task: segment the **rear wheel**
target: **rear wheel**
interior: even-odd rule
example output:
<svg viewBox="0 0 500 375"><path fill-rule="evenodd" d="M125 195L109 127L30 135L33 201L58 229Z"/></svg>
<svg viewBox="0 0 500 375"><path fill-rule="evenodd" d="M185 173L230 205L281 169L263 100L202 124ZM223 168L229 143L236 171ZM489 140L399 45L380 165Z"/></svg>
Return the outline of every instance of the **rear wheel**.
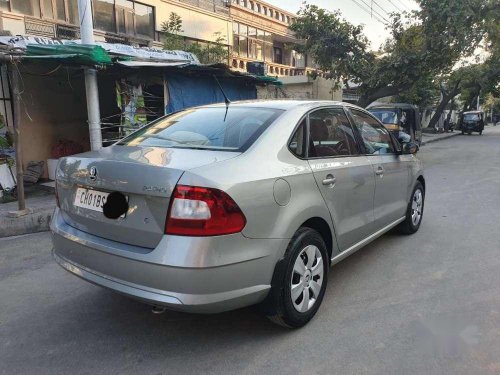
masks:
<svg viewBox="0 0 500 375"><path fill-rule="evenodd" d="M405 220L398 226L398 230L402 233L407 234L412 234L418 231L421 223L424 208L425 192L422 184L418 181L415 186L411 196L410 202L408 204Z"/></svg>
<svg viewBox="0 0 500 375"><path fill-rule="evenodd" d="M320 306L326 289L329 260L325 243L319 233L313 229L304 227L299 229L291 240L284 257L281 274L272 289L268 298L265 302L267 305L266 310L271 311L267 315L270 320L277 324L290 328L298 328L303 326L313 318Z"/></svg>

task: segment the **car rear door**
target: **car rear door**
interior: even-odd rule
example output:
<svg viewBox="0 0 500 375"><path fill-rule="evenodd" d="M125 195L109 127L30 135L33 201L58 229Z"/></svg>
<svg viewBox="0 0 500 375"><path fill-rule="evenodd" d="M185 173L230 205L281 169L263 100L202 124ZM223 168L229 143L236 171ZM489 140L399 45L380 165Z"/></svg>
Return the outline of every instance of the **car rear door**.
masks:
<svg viewBox="0 0 500 375"><path fill-rule="evenodd" d="M359 146L356 141L353 129L342 107L329 107L316 110L310 113L308 117L307 148L308 161L312 170L318 187L329 209L334 225L338 246L342 252L368 236L373 230L374 215L373 210L373 198L375 186L375 180L371 163L366 156L360 154Z"/></svg>
<svg viewBox="0 0 500 375"><path fill-rule="evenodd" d="M381 123L368 113L354 108L349 108L354 123L363 141L364 152L367 156L373 167L376 182L375 184L374 207L375 225L376 229L380 229L390 224L404 216L408 202L408 197L410 166L409 161L398 153L392 138L387 130Z"/></svg>

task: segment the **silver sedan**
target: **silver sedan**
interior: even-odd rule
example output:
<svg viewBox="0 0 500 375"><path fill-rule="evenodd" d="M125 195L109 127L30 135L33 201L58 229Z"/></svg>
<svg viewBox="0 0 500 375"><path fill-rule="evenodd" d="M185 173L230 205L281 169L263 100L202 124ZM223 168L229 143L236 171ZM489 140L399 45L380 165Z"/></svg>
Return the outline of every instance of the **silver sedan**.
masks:
<svg viewBox="0 0 500 375"><path fill-rule="evenodd" d="M256 304L274 321L287 327L300 327L307 323L319 309L327 286L329 266L341 260L394 227L407 235L419 230L424 207L425 187L422 164L415 155L419 147L411 142L400 143L367 111L346 103L310 101L256 101L212 105L188 109L162 118L137 131L111 147L61 159L57 169L57 207L51 224L55 259L66 270L88 281L161 308L202 313L214 313Z"/></svg>

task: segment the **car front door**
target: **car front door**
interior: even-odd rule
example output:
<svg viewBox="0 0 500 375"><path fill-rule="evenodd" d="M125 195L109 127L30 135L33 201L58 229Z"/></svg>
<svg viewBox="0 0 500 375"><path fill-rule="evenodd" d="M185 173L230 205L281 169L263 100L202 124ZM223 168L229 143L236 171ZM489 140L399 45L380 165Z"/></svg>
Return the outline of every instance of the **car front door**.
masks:
<svg viewBox="0 0 500 375"><path fill-rule="evenodd" d="M407 208L409 184L410 164L406 159L407 155L399 155L396 149L396 145L393 140L388 131L381 123L368 113L350 107L350 112L358 132L361 136L365 154L369 159L373 167L375 178L374 212L376 229L380 229L393 223L404 216Z"/></svg>
<svg viewBox="0 0 500 375"><path fill-rule="evenodd" d="M372 166L368 157L360 154L359 145L356 141L353 129L342 106L317 109L308 115L307 154L308 160L318 187L329 209L334 224L337 241L340 251L345 250L367 237L373 230L374 221L373 204L373 198L375 186L375 179Z"/></svg>

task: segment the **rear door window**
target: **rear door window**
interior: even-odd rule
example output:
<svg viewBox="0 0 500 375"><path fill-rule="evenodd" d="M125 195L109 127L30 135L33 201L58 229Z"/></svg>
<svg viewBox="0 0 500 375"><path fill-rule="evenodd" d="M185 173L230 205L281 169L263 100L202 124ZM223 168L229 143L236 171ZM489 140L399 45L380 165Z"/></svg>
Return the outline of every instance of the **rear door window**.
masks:
<svg viewBox="0 0 500 375"><path fill-rule="evenodd" d="M331 157L357 155L359 153L353 130L343 109L341 108L325 108L312 112L309 116L309 157Z"/></svg>
<svg viewBox="0 0 500 375"><path fill-rule="evenodd" d="M165 117L148 125L120 141L118 145L176 148L187 148L212 150L245 151L283 111L278 109L234 106L227 107L213 107L191 108Z"/></svg>

